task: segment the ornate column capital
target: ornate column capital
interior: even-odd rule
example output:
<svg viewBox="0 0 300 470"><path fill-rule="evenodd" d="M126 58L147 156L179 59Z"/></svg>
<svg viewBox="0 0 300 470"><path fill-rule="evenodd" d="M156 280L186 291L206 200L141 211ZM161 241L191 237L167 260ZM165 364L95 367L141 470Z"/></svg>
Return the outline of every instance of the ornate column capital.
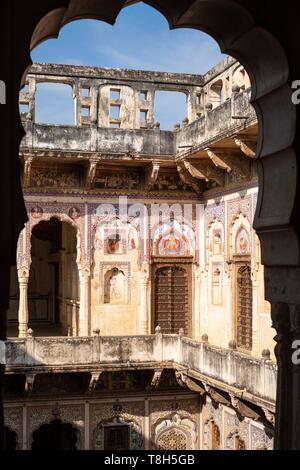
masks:
<svg viewBox="0 0 300 470"><path fill-rule="evenodd" d="M78 266L79 278L81 280L86 280L90 277L91 273L91 269L89 264L83 264L85 265L80 265Z"/></svg>
<svg viewBox="0 0 300 470"><path fill-rule="evenodd" d="M275 347L275 353L277 361L279 367L283 367L287 364L285 363L290 360L289 353L290 346L291 342L290 321L290 312L289 305L284 303L278 302L273 302L271 310L272 324L273 328L276 330L277 334L274 339L277 343Z"/></svg>

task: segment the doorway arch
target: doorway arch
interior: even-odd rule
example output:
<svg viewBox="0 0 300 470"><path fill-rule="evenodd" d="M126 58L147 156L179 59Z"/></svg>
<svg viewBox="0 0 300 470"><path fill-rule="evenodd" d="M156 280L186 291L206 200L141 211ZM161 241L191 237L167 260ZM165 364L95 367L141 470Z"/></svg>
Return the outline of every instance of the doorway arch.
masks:
<svg viewBox="0 0 300 470"><path fill-rule="evenodd" d="M6 450L11 451L18 450L18 437L16 432L9 427L7 426L5 426L5 438Z"/></svg>
<svg viewBox="0 0 300 470"><path fill-rule="evenodd" d="M29 326L39 335L77 335L79 328L79 294L78 257L78 233L72 224L55 217L50 217L49 220L43 220L32 227L31 238L31 261L29 274L28 293Z"/></svg>
<svg viewBox="0 0 300 470"><path fill-rule="evenodd" d="M80 443L80 431L74 426L70 423L65 423L58 419L54 419L51 423L44 424L40 426L37 430L33 432L32 437L32 450L79 450L81 446Z"/></svg>

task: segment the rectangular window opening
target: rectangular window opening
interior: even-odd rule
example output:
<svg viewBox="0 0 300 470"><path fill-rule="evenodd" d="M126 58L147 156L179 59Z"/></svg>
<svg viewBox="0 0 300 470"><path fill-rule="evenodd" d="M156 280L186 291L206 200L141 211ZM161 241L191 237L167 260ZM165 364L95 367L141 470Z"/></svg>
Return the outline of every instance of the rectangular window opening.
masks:
<svg viewBox="0 0 300 470"><path fill-rule="evenodd" d="M140 122L144 124L145 124L147 120L148 112L147 110L140 110Z"/></svg>
<svg viewBox="0 0 300 470"><path fill-rule="evenodd" d="M110 118L115 119L119 119L120 117L120 106L118 105L111 105L110 108Z"/></svg>
<svg viewBox="0 0 300 470"><path fill-rule="evenodd" d="M29 84L27 84L29 83L25 84L23 88L21 90L22 93L29 93Z"/></svg>
<svg viewBox="0 0 300 470"><path fill-rule="evenodd" d="M142 101L146 101L148 96L148 92L146 91L141 91L140 94L140 100Z"/></svg>
<svg viewBox="0 0 300 470"><path fill-rule="evenodd" d="M110 89L110 99L113 100L119 100L120 98L120 89Z"/></svg>
<svg viewBox="0 0 300 470"><path fill-rule="evenodd" d="M90 88L86 87L85 87L81 89L81 96L84 97L89 97L90 95Z"/></svg>
<svg viewBox="0 0 300 470"><path fill-rule="evenodd" d="M27 114L29 111L29 104L27 103L21 103L20 106L20 110L21 114Z"/></svg>
<svg viewBox="0 0 300 470"><path fill-rule="evenodd" d="M89 118L90 116L90 108L88 107L82 107L81 110L81 116L84 118Z"/></svg>

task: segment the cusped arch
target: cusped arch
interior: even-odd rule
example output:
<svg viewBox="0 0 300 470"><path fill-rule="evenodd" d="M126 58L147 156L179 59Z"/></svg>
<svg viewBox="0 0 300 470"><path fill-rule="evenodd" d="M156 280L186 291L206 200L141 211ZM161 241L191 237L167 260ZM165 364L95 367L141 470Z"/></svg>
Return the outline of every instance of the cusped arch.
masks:
<svg viewBox="0 0 300 470"><path fill-rule="evenodd" d="M69 215L62 213L58 213L52 214L43 212L41 216L37 219L32 217L31 215L29 223L29 230L27 235L31 241L33 230L39 223L53 219L66 223L73 227L75 229L76 239L76 253L77 251L76 262L80 270L83 264L82 253L82 238L80 228L76 223ZM31 253L28 256L28 264L29 262L28 270L30 267L32 262Z"/></svg>
<svg viewBox="0 0 300 470"><path fill-rule="evenodd" d="M132 225L129 220L122 221L119 217L113 216L108 218L110 219L104 221L100 221L96 220L92 228L92 235L94 251L98 250L102 253L104 253L104 241L106 237L106 232L120 236L122 233L122 242L126 245L126 250L130 251L134 250L139 249L140 245L140 233L139 228Z"/></svg>
<svg viewBox="0 0 300 470"><path fill-rule="evenodd" d="M252 103L256 110L259 123L259 143L256 155L261 158L259 165L259 195L254 224L260 238L262 247L262 263L271 266L294 266L299 264L299 242L297 233L292 222L296 194L297 174L295 170L297 165L295 152L292 146L295 138L296 126L296 107L292 104L290 87L288 83L289 70L287 58L281 45L273 35L266 30L255 26L254 18L247 9L236 2L229 0L188 0L168 2L164 0L147 0L146 3L161 12L167 19L171 28L188 27L199 29L214 37L223 52L232 55L244 66L251 79L252 87ZM57 36L61 27L72 20L83 18L98 18L113 24L120 10L125 4L125 0L105 0L100 3L93 0L82 1L76 0L61 0L56 3L56 10L51 9L48 3L39 4L38 8L32 12L30 27L32 34L31 48L43 40ZM15 207L20 206L19 216L12 220L13 229L8 225L16 245L18 235L24 224L26 217L16 176L16 194ZM18 101L18 92L16 88L14 100L16 129L15 142L24 136L17 105ZM20 69L16 69L17 81L31 63L29 51L19 57ZM27 44L28 34L24 27L25 32L22 37ZM15 163L18 158L17 146L15 144ZM289 250L283 250L283 238ZM277 176L284 174L284 179ZM15 172L15 164L12 167Z"/></svg>
<svg viewBox="0 0 300 470"><path fill-rule="evenodd" d="M228 257L229 261L232 261L235 255L251 255L252 249L252 228L247 216L240 212L233 220L230 226L229 235L229 250ZM244 246L241 245L240 250L237 244L238 244L239 236L243 237L244 240Z"/></svg>
<svg viewBox="0 0 300 470"><path fill-rule="evenodd" d="M188 416L181 416L177 413L175 413L158 420L153 429L153 435L155 448L162 450L192 450L197 448L197 427L195 422Z"/></svg>
<svg viewBox="0 0 300 470"><path fill-rule="evenodd" d="M152 236L152 256L193 256L195 253L195 233L193 229L187 225L182 225L175 221L172 222L158 225L153 231Z"/></svg>
<svg viewBox="0 0 300 470"><path fill-rule="evenodd" d="M105 273L104 278L104 304L126 304L126 295L127 285L125 273L121 269L115 268L110 269Z"/></svg>
<svg viewBox="0 0 300 470"><path fill-rule="evenodd" d="M105 427L114 426L129 426L129 444L130 450L142 450L144 443L142 429L140 425L135 420L130 417L117 416L111 418L100 421L96 426L93 431L92 440L92 444L93 450L104 450L104 433Z"/></svg>
<svg viewBox="0 0 300 470"><path fill-rule="evenodd" d="M210 253L211 256L215 254L214 251L214 238L216 234L219 234L221 241L221 255L224 251L225 243L225 233L224 226L220 219L216 217L209 223L207 228L206 235L206 251Z"/></svg>
<svg viewBox="0 0 300 470"><path fill-rule="evenodd" d="M63 419L58 418L49 418L49 419L41 423L36 423L32 430L31 435L31 449L35 449L34 448L42 450L43 449L39 447L35 447L35 440L37 435L40 430L47 436L48 436L51 426L55 425L59 425L61 430L66 429L72 432L73 448L72 450L80 450L82 447L82 431L76 423L68 421ZM68 448L64 450L69 450ZM65 449L60 449L63 450Z"/></svg>
<svg viewBox="0 0 300 470"><path fill-rule="evenodd" d="M291 223L296 191L296 174L293 170L296 163L296 157L292 145L295 136L296 124L296 109L291 100L292 91L288 84L289 70L288 60L279 41L267 30L256 26L251 13L243 6L229 0L220 1L216 0L186 0L182 2L166 2L162 0L144 0L147 4L162 13L167 20L171 29L186 27L202 30L214 38L220 46L222 52L230 55L237 59L245 69L251 81L252 89L251 101L256 111L259 123L259 140L257 150L257 158L282 152L281 158L273 156L267 162L262 159L259 165L259 196L254 225L261 239L264 262L269 265L295 264L299 258L299 248L298 239ZM77 19L84 18L100 19L113 25L121 9L128 2L116 0L106 0L100 3L90 0L84 2L72 0L68 2L61 0L61 7L49 11L45 5L33 19L31 49L44 40L58 36L60 29L66 24ZM281 251L281 243L278 231L281 227L290 241L290 249L283 257ZM279 173L288 176L279 180L275 195L272 185L265 183L273 180L272 176ZM266 233L267 228L277 226L277 234ZM26 63L23 65L24 69L32 63L28 51ZM272 237L272 256L267 248ZM285 114L285 121L280 117Z"/></svg>

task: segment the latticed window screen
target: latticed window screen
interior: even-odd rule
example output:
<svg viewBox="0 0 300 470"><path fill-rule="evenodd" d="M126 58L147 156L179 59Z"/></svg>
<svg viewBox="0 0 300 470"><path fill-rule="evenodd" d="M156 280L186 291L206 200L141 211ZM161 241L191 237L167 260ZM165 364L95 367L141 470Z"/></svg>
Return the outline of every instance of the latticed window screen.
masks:
<svg viewBox="0 0 300 470"><path fill-rule="evenodd" d="M104 428L104 450L129 450L129 426L125 425L120 425L118 426L108 426Z"/></svg>
<svg viewBox="0 0 300 470"><path fill-rule="evenodd" d="M177 334L182 327L186 336L189 334L189 303L188 280L188 275L185 269L178 266L166 266L157 269L155 275L155 297L154 301L155 315L155 326L159 325L163 334Z"/></svg>
<svg viewBox="0 0 300 470"><path fill-rule="evenodd" d="M252 348L252 292L251 269L249 265L239 267L237 278L237 346L244 349L251 350Z"/></svg>
<svg viewBox="0 0 300 470"><path fill-rule="evenodd" d="M162 434L158 440L157 444L157 448L160 450L185 450L188 448L187 443L187 438L184 433L176 429L172 429L168 431L167 431Z"/></svg>

